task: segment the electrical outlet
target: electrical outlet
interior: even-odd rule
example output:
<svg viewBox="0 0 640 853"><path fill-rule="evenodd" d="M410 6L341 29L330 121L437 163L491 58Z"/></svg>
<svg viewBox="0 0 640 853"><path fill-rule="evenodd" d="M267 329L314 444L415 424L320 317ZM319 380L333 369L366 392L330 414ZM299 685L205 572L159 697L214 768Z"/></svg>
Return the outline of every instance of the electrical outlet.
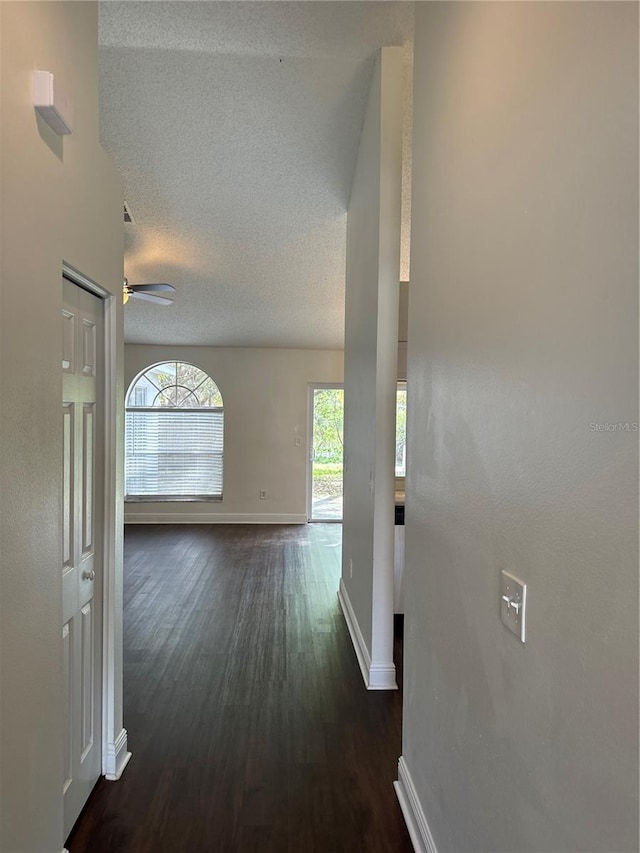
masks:
<svg viewBox="0 0 640 853"><path fill-rule="evenodd" d="M267 490L265 489L261 489L259 493L259 498L263 500L266 500L267 498Z"/></svg>

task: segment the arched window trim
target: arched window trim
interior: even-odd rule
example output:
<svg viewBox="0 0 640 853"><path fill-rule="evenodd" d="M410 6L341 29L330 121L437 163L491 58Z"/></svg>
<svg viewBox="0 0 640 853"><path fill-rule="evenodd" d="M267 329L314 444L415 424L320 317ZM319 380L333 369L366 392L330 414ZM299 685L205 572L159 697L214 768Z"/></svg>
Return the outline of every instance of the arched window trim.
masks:
<svg viewBox="0 0 640 853"><path fill-rule="evenodd" d="M213 378L203 370L192 363L178 360L156 362L143 370L131 381L126 397L126 408L144 408L131 399L135 394L136 388L143 379L150 383L156 390L156 394L152 403L148 408L161 408L155 405L157 399L168 390L182 388L187 392L187 397L192 395L207 382L211 383L220 401L219 405L215 406L201 403L197 406L187 407L181 404L165 406L168 408L216 408L223 409L223 400L219 387ZM166 365L175 365L175 383L161 385L155 382L149 374ZM178 365L188 367L202 375L202 379L192 387L185 385L178 381Z"/></svg>
<svg viewBox="0 0 640 853"><path fill-rule="evenodd" d="M125 500L130 501L222 501L224 427L223 400L219 387L213 378L200 368L188 362L175 360L158 362L145 368L133 379L126 394L125 463ZM163 367L168 368L164 377L157 370Z"/></svg>

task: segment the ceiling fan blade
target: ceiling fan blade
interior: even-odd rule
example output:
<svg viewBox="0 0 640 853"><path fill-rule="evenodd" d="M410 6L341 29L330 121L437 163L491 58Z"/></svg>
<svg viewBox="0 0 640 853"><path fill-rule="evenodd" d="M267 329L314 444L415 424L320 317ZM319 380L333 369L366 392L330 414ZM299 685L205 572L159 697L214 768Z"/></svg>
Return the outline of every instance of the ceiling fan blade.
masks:
<svg viewBox="0 0 640 853"><path fill-rule="evenodd" d="M149 293L138 292L134 291L130 292L130 298L148 301L161 305L169 305L173 304L173 300L165 297L159 296Z"/></svg>
<svg viewBox="0 0 640 853"><path fill-rule="evenodd" d="M147 284L143 284L127 285L134 291L144 292L149 291L166 291L175 292L176 288L170 284L164 283L149 283Z"/></svg>

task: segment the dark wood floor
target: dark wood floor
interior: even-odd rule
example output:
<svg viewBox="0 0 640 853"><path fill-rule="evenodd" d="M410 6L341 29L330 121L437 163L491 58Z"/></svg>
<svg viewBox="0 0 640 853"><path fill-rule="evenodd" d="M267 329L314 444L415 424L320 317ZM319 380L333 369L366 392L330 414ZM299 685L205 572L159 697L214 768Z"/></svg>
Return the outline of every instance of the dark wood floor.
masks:
<svg viewBox="0 0 640 853"><path fill-rule="evenodd" d="M125 541L124 715L133 756L119 783L100 780L66 845L72 853L172 853L205 851L302 853L339 851L385 853L413 850L392 787L401 748L401 692L366 692L336 595L340 571L341 525L294 526L128 526Z"/></svg>

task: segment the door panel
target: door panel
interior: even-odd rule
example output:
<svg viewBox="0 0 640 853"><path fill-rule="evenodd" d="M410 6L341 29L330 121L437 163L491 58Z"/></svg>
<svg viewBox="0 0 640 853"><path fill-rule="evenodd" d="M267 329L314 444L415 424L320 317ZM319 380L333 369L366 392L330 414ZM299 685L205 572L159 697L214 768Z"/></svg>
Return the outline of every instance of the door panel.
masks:
<svg viewBox="0 0 640 853"><path fill-rule="evenodd" d="M74 509L74 447L73 434L74 418L73 403L63 404L63 572L73 569L73 531Z"/></svg>
<svg viewBox="0 0 640 853"><path fill-rule="evenodd" d="M93 689L94 679L94 656L93 643L94 637L92 605L90 601L81 610L81 624L82 628L81 647L82 662L81 675L82 680L81 689L81 709L82 729L80 742L81 746L81 760L85 760L94 742L94 716L93 699L94 693Z"/></svg>
<svg viewBox="0 0 640 853"><path fill-rule="evenodd" d="M82 480L83 498L81 505L82 517L82 549L83 557L92 554L93 536L93 471L94 461L93 457L94 435L94 404L84 404L83 409L82 437L83 441L83 458L82 462L83 474Z"/></svg>
<svg viewBox="0 0 640 853"><path fill-rule="evenodd" d="M82 322L83 334L83 366L82 371L84 375L91 376L95 376L96 360L96 323L83 318Z"/></svg>
<svg viewBox="0 0 640 853"><path fill-rule="evenodd" d="M75 334L75 315L71 312L63 309L62 316L63 317L62 354L62 364L63 372L74 372L74 356Z"/></svg>
<svg viewBox="0 0 640 853"><path fill-rule="evenodd" d="M63 609L62 620L66 709L66 734L63 788L65 838L70 831L100 774L101 768L102 622L102 526L95 523L103 518L103 430L101 424L103 409L103 301L63 280L62 340L63 346L62 372L63 378L63 460L62 483L63 509Z"/></svg>
<svg viewBox="0 0 640 853"><path fill-rule="evenodd" d="M63 790L64 795L72 781L72 748L71 711L73 702L71 677L72 661L71 662L72 650L71 627L68 623L63 626L63 670L65 705L65 738L64 761Z"/></svg>

